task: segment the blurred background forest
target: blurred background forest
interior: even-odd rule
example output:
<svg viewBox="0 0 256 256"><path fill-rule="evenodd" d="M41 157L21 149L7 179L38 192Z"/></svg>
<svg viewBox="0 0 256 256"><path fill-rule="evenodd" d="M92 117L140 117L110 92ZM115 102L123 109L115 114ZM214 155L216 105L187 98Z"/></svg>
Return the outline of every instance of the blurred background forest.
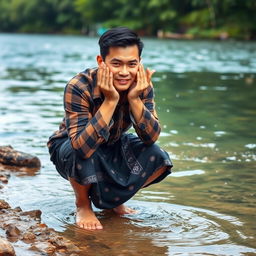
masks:
<svg viewBox="0 0 256 256"><path fill-rule="evenodd" d="M244 39L248 40L256 38L256 0L148 0L44 0L0 0L0 32L43 33L85 34L90 35L101 34L105 29L117 26L126 26L137 31L141 36L153 36L179 38L217 38L224 39L229 38Z"/></svg>

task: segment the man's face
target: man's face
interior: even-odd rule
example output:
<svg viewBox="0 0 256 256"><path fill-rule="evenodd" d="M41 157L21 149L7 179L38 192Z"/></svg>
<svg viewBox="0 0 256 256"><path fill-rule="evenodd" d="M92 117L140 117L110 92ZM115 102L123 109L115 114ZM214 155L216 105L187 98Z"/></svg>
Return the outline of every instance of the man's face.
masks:
<svg viewBox="0 0 256 256"><path fill-rule="evenodd" d="M105 63L113 74L113 80L114 86L117 90L118 91L124 91L128 89L133 83L135 81L138 70L140 60L138 46L136 45L132 45L134 46L120 47L110 47L109 52L105 59Z"/></svg>

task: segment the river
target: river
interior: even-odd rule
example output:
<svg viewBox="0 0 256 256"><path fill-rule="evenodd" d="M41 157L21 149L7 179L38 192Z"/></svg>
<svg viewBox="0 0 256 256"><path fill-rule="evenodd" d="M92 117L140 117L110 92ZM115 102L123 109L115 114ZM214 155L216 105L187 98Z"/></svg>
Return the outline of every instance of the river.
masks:
<svg viewBox="0 0 256 256"><path fill-rule="evenodd" d="M181 41L145 39L145 49L142 57L144 65L156 70L153 80L155 90L157 110L162 127L162 132L158 142L170 155L174 163L173 173L160 183L142 190L127 204L138 210L138 214L121 217L95 209L104 227L103 231L92 232L79 229L74 224L74 194L69 184L58 175L49 159L46 143L48 138L57 128L63 116L62 96L65 85L72 76L88 67L96 66L95 57L98 53L97 38L78 36L34 35L0 34L0 145L10 144L16 149L38 155L42 163L42 167L38 172L25 175L21 173L13 173L9 182L0 193L1 198L5 199L13 206L19 206L24 210L41 209L43 222L78 244L90 243L86 255L109 255L113 256L134 255L256 255L256 226L255 221L256 185L256 143L255 128L256 106L256 42L220 41Z"/></svg>

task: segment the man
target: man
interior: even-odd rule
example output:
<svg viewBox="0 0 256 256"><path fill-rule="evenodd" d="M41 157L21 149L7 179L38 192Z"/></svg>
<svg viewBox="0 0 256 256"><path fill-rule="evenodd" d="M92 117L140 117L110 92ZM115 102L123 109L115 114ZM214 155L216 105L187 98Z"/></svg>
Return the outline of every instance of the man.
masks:
<svg viewBox="0 0 256 256"><path fill-rule="evenodd" d="M141 55L143 44L136 34L127 28L121 27L108 30L99 39L100 53L97 57L98 69L88 69L78 74L70 80L65 89L64 98L65 117L58 130L49 138L48 145L52 160L61 176L69 180L75 193L76 201L76 222L79 227L90 230L103 229L102 225L93 212L91 202L97 207L103 209L112 209L118 214L131 214L136 211L125 206L124 202L130 199L139 189L162 180L169 174L172 167L171 161L167 153L154 143L160 134L160 127L155 109L151 77L154 72L148 69L145 71L141 62ZM138 136L126 133L132 124Z"/></svg>

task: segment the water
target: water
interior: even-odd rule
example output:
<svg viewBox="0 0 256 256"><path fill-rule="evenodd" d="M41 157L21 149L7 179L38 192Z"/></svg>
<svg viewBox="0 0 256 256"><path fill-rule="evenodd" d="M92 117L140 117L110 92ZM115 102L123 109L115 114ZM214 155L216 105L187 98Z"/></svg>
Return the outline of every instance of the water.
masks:
<svg viewBox="0 0 256 256"><path fill-rule="evenodd" d="M252 255L256 255L255 195L256 139L255 133L256 95L256 44L252 42L173 41L146 39L143 60L144 65L158 70L154 76L157 110L162 126L162 132L158 143L168 151L175 165L174 173L161 183L140 191L127 205L138 209L139 213L133 216L119 217L109 212L96 210L97 214L104 226L104 231L91 232L82 230L74 226L74 195L68 183L57 174L49 160L46 144L47 139L57 127L63 116L62 98L64 85L73 75L87 67L92 67L96 65L95 57L98 53L97 39L75 36L12 35L0 34L0 115L0 145L10 144L16 149L38 155L43 165L41 170L28 174L14 172L7 186L0 191L0 196L9 201L12 206L21 206L23 210L39 209L43 211L43 221L77 243L82 249L86 243L85 255Z"/></svg>

